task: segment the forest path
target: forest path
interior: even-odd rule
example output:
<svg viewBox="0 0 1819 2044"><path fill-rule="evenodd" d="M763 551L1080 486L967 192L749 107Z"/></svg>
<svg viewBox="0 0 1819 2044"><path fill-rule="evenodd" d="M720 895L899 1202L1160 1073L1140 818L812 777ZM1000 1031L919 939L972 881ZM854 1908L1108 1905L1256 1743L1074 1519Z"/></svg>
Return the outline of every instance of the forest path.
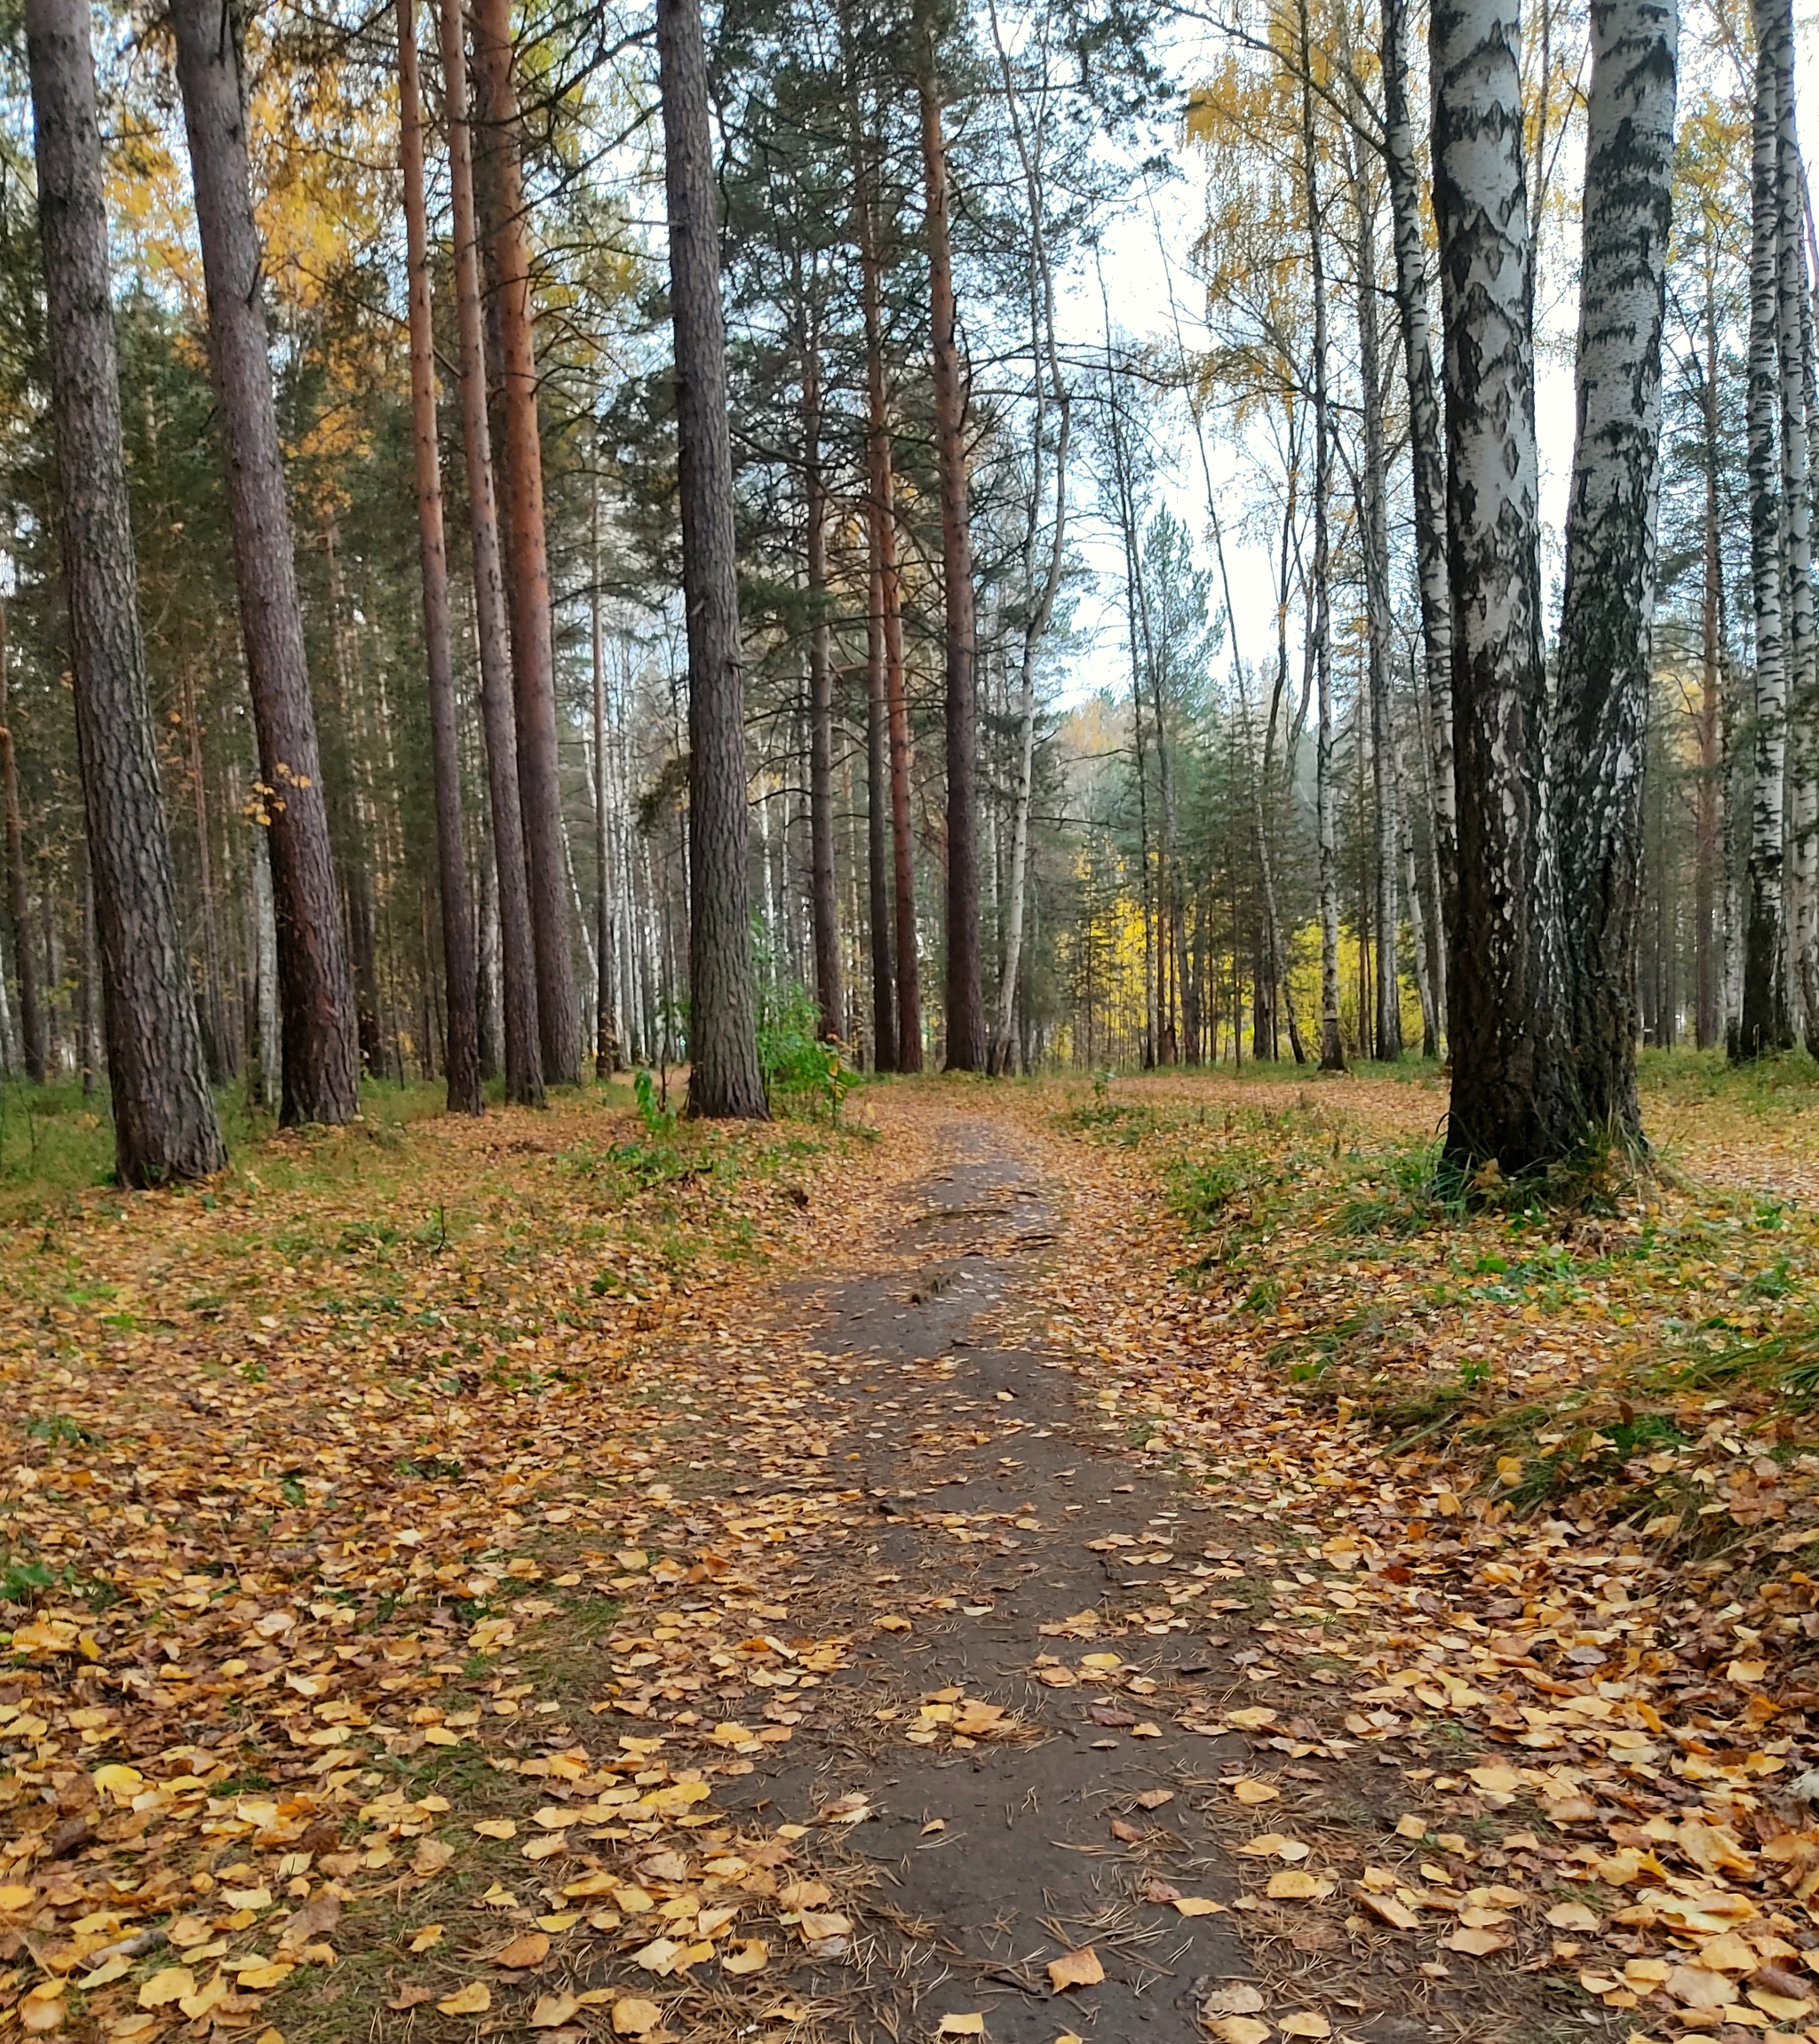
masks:
<svg viewBox="0 0 1819 2044"><path fill-rule="evenodd" d="M943 1102L923 1090L915 1108L939 1161L900 1193L873 1245L878 1269L790 1290L778 1307L816 1376L816 1453L864 1490L877 1531L793 1583L790 1622L857 1637L854 1669L823 1684L775 1759L717 1800L761 1829L782 1818L822 1827L817 1856L860 1928L848 1951L817 1980L829 2034L893 2040L980 2032L941 2025L977 2018L998 2044L1050 2044L1073 2032L1103 2039L1194 2039L1219 2019L1238 2044L1264 2037L1254 2013L1376 2044L1448 2033L1432 2022L1434 1984L1381 1978L1370 1994L1330 1921L1290 1925L1262 1905L1277 1948L1261 1967L1235 1928L1275 1871L1326 1876L1319 1859L1233 1857L1232 1843L1303 1809L1379 1834L1395 1826L1376 1773L1289 1709L1280 1722L1247 1671L1268 1587L1250 1580L1213 1498L1176 1486L1155 1456L1140 1456L1069 1362L1016 1338L1044 1302L1045 1266L1074 1227L1059 1144L969 1093ZM1225 1719L1227 1706L1254 1716L1249 1737ZM827 1864L830 1830L846 1864Z"/></svg>

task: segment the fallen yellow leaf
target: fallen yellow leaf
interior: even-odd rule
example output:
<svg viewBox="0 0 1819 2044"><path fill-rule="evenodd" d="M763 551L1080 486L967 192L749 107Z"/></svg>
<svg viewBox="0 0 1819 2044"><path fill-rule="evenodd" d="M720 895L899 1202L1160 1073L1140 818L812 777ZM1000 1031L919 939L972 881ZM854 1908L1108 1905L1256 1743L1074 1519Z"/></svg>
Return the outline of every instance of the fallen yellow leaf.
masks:
<svg viewBox="0 0 1819 2044"><path fill-rule="evenodd" d="M1047 1962L1046 1968L1053 1990L1060 1992L1071 1987L1095 1985L1105 1979L1104 1970L1093 1947L1088 1946Z"/></svg>
<svg viewBox="0 0 1819 2044"><path fill-rule="evenodd" d="M474 1979L449 1997L437 2001L436 2008L446 2016L463 2016L486 2012L491 2006L490 1991L485 1983Z"/></svg>
<svg viewBox="0 0 1819 2044"><path fill-rule="evenodd" d="M162 1968L141 1985L138 1997L138 2005L145 2009L163 2007L195 1993L196 1984L193 1972L186 1966Z"/></svg>
<svg viewBox="0 0 1819 2044"><path fill-rule="evenodd" d="M1242 1777L1231 1784L1233 1793L1241 1803L1254 1806L1280 1799L1280 1791L1271 1784L1254 1778Z"/></svg>

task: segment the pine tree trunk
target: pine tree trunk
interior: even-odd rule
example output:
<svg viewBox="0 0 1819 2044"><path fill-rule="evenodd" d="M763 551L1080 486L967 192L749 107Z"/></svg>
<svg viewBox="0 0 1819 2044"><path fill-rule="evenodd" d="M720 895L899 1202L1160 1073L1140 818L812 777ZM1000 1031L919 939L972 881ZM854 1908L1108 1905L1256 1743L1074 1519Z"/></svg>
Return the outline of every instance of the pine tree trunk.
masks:
<svg viewBox="0 0 1819 2044"><path fill-rule="evenodd" d="M79 0L32 0L26 14L52 386L78 751L88 850L85 891L91 879L102 962L117 1178L139 1188L207 1176L227 1162L207 1076L188 965L180 939L173 866L159 779L137 601L136 565L124 470L104 182L87 7ZM84 956L84 1006L92 1009L92 977Z"/></svg>
<svg viewBox="0 0 1819 2044"><path fill-rule="evenodd" d="M1361 170L1354 180L1357 207L1356 283L1363 452L1360 521L1367 611L1367 656L1376 845L1373 915L1378 938L1374 992L1377 1056L1392 1062L1402 1056L1399 929L1401 917L1390 669L1392 632L1387 493L1378 300L1375 200L1364 188Z"/></svg>
<svg viewBox="0 0 1819 2044"><path fill-rule="evenodd" d="M527 221L520 150L520 116L513 81L510 0L475 0L473 7L474 125L486 173L479 181L483 233L491 258L503 431L495 451L505 546L521 815L527 849L544 1078L550 1084L575 1084L580 1077L580 1013L574 971L561 827L561 798L551 599Z"/></svg>
<svg viewBox="0 0 1819 2044"><path fill-rule="evenodd" d="M1577 1150L1584 1133L1568 1026L1559 877L1547 794L1531 319L1531 254L1523 163L1519 13L1515 0L1439 0L1432 19L1431 67L1434 83L1434 189L1442 278L1456 767L1459 832L1458 898L1449 982L1452 1088L1446 1153L1463 1170L1494 1162L1506 1178L1553 1163Z"/></svg>
<svg viewBox="0 0 1819 2044"><path fill-rule="evenodd" d="M596 868L596 982L594 1062L596 1078L605 1081L621 1068L621 1050L616 998L616 951L613 892L612 799L608 763L609 726L601 577L599 433L596 427L592 469L590 510L590 643L592 692L592 752Z"/></svg>
<svg viewBox="0 0 1819 2044"><path fill-rule="evenodd" d="M1567 528L1566 577L1558 664L1560 847L1579 1094L1587 1125L1632 1150L1644 1147L1636 1082L1638 929L1641 905L1642 792L1648 740L1659 466L1661 347L1671 210L1678 34L1677 0L1601 0L1593 6L1577 366L1577 441Z"/></svg>
<svg viewBox="0 0 1819 2044"><path fill-rule="evenodd" d="M472 145L460 0L441 0L441 38L447 113L462 411L472 541L476 629L492 830L506 1097L519 1104L543 1105L544 1088L537 973L521 805L517 735L487 397L485 340L481 298L479 231L473 192Z"/></svg>
<svg viewBox="0 0 1819 2044"><path fill-rule="evenodd" d="M894 903L894 1071L915 1074L922 1070L923 1057L911 789L911 762L901 589L896 547L894 459L885 362L882 301L882 260L863 139L855 140L855 199L867 359L868 535L872 573L877 582L888 739Z"/></svg>
<svg viewBox="0 0 1819 2044"><path fill-rule="evenodd" d="M665 147L684 584L689 664L690 1114L761 1120L768 1113L758 1055L747 885L747 777L744 749L743 665L735 575L735 541L716 196L707 69L698 0L658 0L657 36Z"/></svg>
<svg viewBox="0 0 1819 2044"><path fill-rule="evenodd" d="M884 624L884 580L881 564L874 558L868 571L867 668L867 851L869 948L872 983L873 1069L881 1072L895 1070L897 1060L890 895L891 821L889 814L888 712Z"/></svg>
<svg viewBox="0 0 1819 2044"><path fill-rule="evenodd" d="M1407 382L1417 576L1421 613L1433 779L1432 818L1443 893L1442 922L1450 920L1456 880L1457 831L1451 688L1452 628L1449 583L1445 465L1433 361L1418 171L1408 99L1408 0L1384 0L1382 59L1385 113L1384 155L1395 255L1394 291ZM1445 1026L1443 984L1434 988L1442 1033ZM1443 955L1444 930L1435 950Z"/></svg>
<svg viewBox="0 0 1819 2044"><path fill-rule="evenodd" d="M1781 394L1778 371L1780 200L1779 147L1781 80L1791 68L1791 0L1758 0L1755 11L1757 52L1752 135L1751 290L1748 393L1748 450L1756 652L1754 778L1745 893L1742 1013L1735 1054L1746 1060L1783 1048L1789 1040L1783 936L1783 840L1787 680L1783 608L1782 479L1776 441Z"/></svg>
<svg viewBox="0 0 1819 2044"><path fill-rule="evenodd" d="M187 661L181 670L181 712L188 747L191 788L197 851L197 879L203 956L203 997L200 1017L203 1032L205 1059L211 1084L223 1084L233 1077L233 1057L226 1024L221 975L220 949L206 782L200 723L191 668Z"/></svg>
<svg viewBox="0 0 1819 2044"><path fill-rule="evenodd" d="M344 1124L358 1113L358 1046L306 662L260 280L262 252L250 196L241 19L234 4L175 0L171 9L207 297L210 359L220 410L244 645L269 833L282 986L284 1123Z"/></svg>
<svg viewBox="0 0 1819 2044"><path fill-rule="evenodd" d="M44 1084L47 1074L47 1048L44 1016L31 944L28 882L15 742L8 710L9 653L4 600L0 600L0 799L4 799L7 905L18 996L21 1053L27 1077L33 1084Z"/></svg>
<svg viewBox="0 0 1819 2044"><path fill-rule="evenodd" d="M934 438L940 484L943 587L946 775L945 1023L947 1070L983 1070L988 1055L980 964L976 784L977 747L975 605L965 433L966 392L957 343L957 311L952 278L949 182L933 23L918 19L917 76L929 280Z"/></svg>
<svg viewBox="0 0 1819 2044"><path fill-rule="evenodd" d="M276 1112L282 1099L282 1064L277 931L271 871L269 831L255 825L250 863L253 981L252 1018L255 1036L254 1054L249 1062L249 1100L266 1112Z"/></svg>
<svg viewBox="0 0 1819 2044"><path fill-rule="evenodd" d="M430 258L424 178L421 102L415 0L398 0L401 170L407 233L408 300L418 542L437 830L438 873L446 999L445 1066L449 1110L477 1116L483 1109L480 1067L477 950L466 870L458 738L451 655L447 561L440 459Z"/></svg>
<svg viewBox="0 0 1819 2044"><path fill-rule="evenodd" d="M357 706L348 656L336 521L331 513L325 521L322 541L328 571L327 626L330 645L325 751L328 770L325 787L332 839L338 844L344 915L353 979L357 1042L361 1071L377 1078L387 1076L381 1030L373 877L378 847L368 832L357 780Z"/></svg>
<svg viewBox="0 0 1819 2044"><path fill-rule="evenodd" d="M1330 667L1330 433L1328 381L1328 314L1312 76L1312 45L1307 0L1299 0L1299 19L1303 68L1300 142L1312 286L1315 465L1313 577L1310 628L1317 689L1316 815L1319 905L1322 938L1322 1021L1320 1065L1323 1070L1344 1070L1346 1060L1339 1019L1338 966L1338 860L1333 757L1334 720Z"/></svg>
<svg viewBox="0 0 1819 2044"><path fill-rule="evenodd" d="M100 973L92 860L84 855L82 862L78 1037L81 1086L85 1099L93 1095L103 1059L98 1015L98 982ZM203 1073L207 1077L205 1056Z"/></svg>
<svg viewBox="0 0 1819 2044"><path fill-rule="evenodd" d="M1001 1075L1013 1069L1018 990L1023 949L1037 720L1037 656L1052 616L1065 561L1068 451L1071 434L1071 396L1061 370L1055 320L1055 295L1046 235L1038 135L1029 137L995 11L991 19L1002 78L1029 208L1031 263L1029 334L1033 384L1030 490L1023 546L1024 615L1017 724L1017 781L1013 798L1012 851L1005 925L1005 957L989 1069ZM1038 580L1037 546L1045 484L1045 444L1051 394L1058 418L1054 461L1054 510L1046 556Z"/></svg>
<svg viewBox="0 0 1819 2044"><path fill-rule="evenodd" d="M833 684L827 536L827 497L822 464L820 338L813 315L804 308L802 403L805 473L805 553L809 616L809 760L811 907L816 991L823 1038L838 1041L845 1037L846 1026L838 909L833 776Z"/></svg>

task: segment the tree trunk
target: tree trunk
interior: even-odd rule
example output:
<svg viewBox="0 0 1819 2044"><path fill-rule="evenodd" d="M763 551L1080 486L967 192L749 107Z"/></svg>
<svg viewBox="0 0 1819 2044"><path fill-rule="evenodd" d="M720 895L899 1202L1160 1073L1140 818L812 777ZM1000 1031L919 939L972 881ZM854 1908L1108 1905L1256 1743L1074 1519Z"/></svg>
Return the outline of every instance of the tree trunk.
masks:
<svg viewBox="0 0 1819 2044"><path fill-rule="evenodd" d="M1695 927L1696 1044L1704 1051L1722 1041L1722 948L1718 920L1723 868L1720 815L1722 667L1720 637L1722 567L1719 488L1719 413L1718 352L1720 333L1708 227L1708 245L1701 251L1705 266L1705 352L1702 410L1704 480L1701 697L1696 726L1698 767L1696 798Z"/></svg>
<svg viewBox="0 0 1819 2044"><path fill-rule="evenodd" d="M249 1100L267 1113L277 1110L282 1101L282 1040L277 928L272 879L269 831L255 823L250 863L253 979L252 1016L256 1040L249 1068Z"/></svg>
<svg viewBox="0 0 1819 2044"><path fill-rule="evenodd" d="M204 762L192 669L186 660L180 672L181 711L187 744L197 855L197 879L203 952L203 996L200 1016L203 1034L205 1059L211 1084L223 1084L233 1076L233 1060L226 1024L221 979L220 948Z"/></svg>
<svg viewBox="0 0 1819 2044"><path fill-rule="evenodd" d="M357 1041L306 655L260 282L262 252L250 196L241 19L235 5L208 0L175 0L171 9L207 297L210 358L221 417L243 638L269 837L282 988L284 1123L343 1124L359 1112Z"/></svg>
<svg viewBox="0 0 1819 2044"><path fill-rule="evenodd" d="M541 1106L544 1097L538 985L521 806L517 736L486 389L486 363L469 113L460 0L441 0L441 38L447 114L463 424L471 526L476 625L493 840L507 1098L518 1103Z"/></svg>
<svg viewBox="0 0 1819 2044"><path fill-rule="evenodd" d="M388 1075L381 1024L377 957L377 918L374 899L374 868L380 849L376 838L369 834L356 765L361 736L359 710L348 654L336 522L332 512L324 521L322 541L328 570L327 626L330 643L326 793L332 836L339 844L344 917L353 981L360 1070L381 1079Z"/></svg>
<svg viewBox="0 0 1819 2044"><path fill-rule="evenodd" d="M1802 185L1791 36L1787 68L1780 81L1777 184L1780 207L1779 306L1783 573L1787 600L1786 632L1791 782L1793 803L1792 958L1802 1032L1810 1052L1819 1055L1819 906L1814 896L1819 867L1819 759L1815 759L1815 712L1819 710L1812 559L1812 453L1815 420L1809 415L1808 393L1812 378L1812 314L1802 233Z"/></svg>
<svg viewBox="0 0 1819 2044"><path fill-rule="evenodd" d="M1748 397L1748 450L1756 652L1754 782L1746 881L1744 980L1736 1055L1746 1060L1784 1048L1789 1039L1783 962L1783 914L1786 688L1786 648L1783 641L1781 473L1775 436L1781 398L1778 372L1780 197L1779 147L1781 81L1792 67L1790 0L1759 0L1755 7L1757 52L1752 134L1751 232Z"/></svg>
<svg viewBox="0 0 1819 2044"><path fill-rule="evenodd" d="M867 360L868 535L872 574L876 577L890 760L889 768L894 900L895 1017L894 1070L919 1073L923 1061L910 773L911 762L900 579L897 561L894 463L884 349L881 258L864 139L854 139L855 200Z"/></svg>
<svg viewBox="0 0 1819 2044"><path fill-rule="evenodd" d="M1531 322L1531 261L1523 152L1517 0L1440 0L1432 17L1431 68L1434 83L1434 188L1442 277L1456 765L1459 830L1458 903L1448 986L1453 1078L1446 1151L1458 1169L1494 1163L1506 1178L1553 1163L1577 1149L1585 1129L1572 1062L1561 941L1561 894L1547 791Z"/></svg>
<svg viewBox="0 0 1819 2044"><path fill-rule="evenodd" d="M124 470L104 187L88 11L81 0L32 0L26 16L53 410L78 750L89 857L83 888L92 885L101 955L118 1180L135 1188L202 1178L227 1161L208 1079L190 974L179 935L174 873L158 771L137 601L136 565ZM84 1007L92 1006L84 909Z"/></svg>
<svg viewBox="0 0 1819 2044"><path fill-rule="evenodd" d="M544 1078L551 1084L575 1084L580 1074L581 1037L560 824L561 799L551 600L527 222L519 140L520 115L513 82L510 0L473 0L474 123L486 169L478 185L485 215L481 226L491 258L504 433L496 451L504 514L520 805L527 853Z"/></svg>
<svg viewBox="0 0 1819 2044"><path fill-rule="evenodd" d="M952 280L949 187L934 25L925 11L916 28L930 306L934 440L939 475L943 584L946 776L945 1022L947 1070L984 1070L988 1055L980 965L976 791L975 611L965 430L966 392L957 345L957 310Z"/></svg>
<svg viewBox="0 0 1819 2044"><path fill-rule="evenodd" d="M665 147L685 601L689 662L690 1114L714 1117L765 1118L768 1110L758 1057L747 885L747 788L732 473L708 77L698 0L658 0L657 35Z"/></svg>
<svg viewBox="0 0 1819 2044"><path fill-rule="evenodd" d="M410 365L419 555L437 829L438 872L446 998L445 1068L449 1110L474 1115L483 1110L479 1047L477 948L466 871L459 752L450 643L446 546L441 478L430 259L424 179L421 104L415 0L398 0L401 167L406 221Z"/></svg>
<svg viewBox="0 0 1819 2044"><path fill-rule="evenodd" d="M46 1034L31 943L28 884L15 743L7 704L9 650L4 600L0 598L0 799L4 799L7 900L18 998L22 1056L27 1078L35 1084L44 1084L47 1071Z"/></svg>
<svg viewBox="0 0 1819 2044"><path fill-rule="evenodd" d="M1394 827L1407 893L1410 927L1410 949L1423 1024L1422 1056L1431 1059L1439 1056L1440 1022L1429 964L1430 955L1413 833L1409 815L1401 743L1393 738L1394 794L1395 808Z"/></svg>
<svg viewBox="0 0 1819 2044"><path fill-rule="evenodd" d="M1356 285L1364 458L1362 475L1361 533L1367 611L1367 650L1375 837L1373 918L1378 939L1374 991L1376 1051L1380 1060L1394 1062L1402 1056L1400 963L1399 848L1396 839L1394 720L1390 678L1392 618L1386 475L1377 283L1375 199L1364 187L1362 166L1358 165L1354 181L1357 207Z"/></svg>
<svg viewBox="0 0 1819 2044"><path fill-rule="evenodd" d="M1332 750L1334 728L1330 667L1330 429L1329 414L1327 298L1318 181L1311 36L1307 0L1299 0L1299 21L1302 56L1301 155L1312 284L1315 466L1313 573L1310 628L1317 687L1316 823L1322 947L1322 1021L1320 1068L1343 1071L1346 1062L1339 1017L1338 969L1338 859Z"/></svg>
<svg viewBox="0 0 1819 2044"><path fill-rule="evenodd" d="M1635 1151L1644 1147L1636 1080L1638 930L1641 904L1642 793L1648 741L1659 466L1661 347L1671 210L1678 34L1677 0L1598 0L1593 6L1577 364L1577 440L1567 527L1565 585L1558 664L1559 834L1568 966L1580 1102L1587 1127Z"/></svg>
<svg viewBox="0 0 1819 2044"><path fill-rule="evenodd" d="M621 1051L616 993L616 972L613 892L612 802L608 768L608 708L601 593L600 513L598 429L592 449L590 508L590 642L592 694L593 782L596 871L596 982L594 1063L597 1079L606 1080L621 1068Z"/></svg>
<svg viewBox="0 0 1819 2044"><path fill-rule="evenodd" d="M809 615L809 796L811 907L816 992L823 1038L840 1041L846 1029L838 908L833 777L833 682L828 559L826 490L822 466L820 338L815 315L803 308L801 412L804 440L806 537L805 552Z"/></svg>
<svg viewBox="0 0 1819 2044"><path fill-rule="evenodd" d="M1442 921L1450 924L1457 873L1457 831L1451 688L1452 630L1449 582L1445 466L1432 354L1418 171L1408 100L1407 0L1384 0L1382 59L1385 111L1384 154L1395 255L1394 292L1407 380L1417 576L1421 613L1433 784L1432 819L1442 888ZM1434 988L1442 1031L1445 1027L1444 982ZM1435 954L1444 956L1445 930Z"/></svg>
<svg viewBox="0 0 1819 2044"><path fill-rule="evenodd" d="M1029 208L1032 270L1029 312L1034 409L1031 429L1032 470L1023 551L1024 609L1017 736L1018 748L1003 970L989 1067L999 1075L1013 1070L1019 981L1023 945L1037 720L1036 665L1038 648L1049 627L1064 567L1071 396L1061 370L1055 322L1055 296L1045 230L1039 131L1033 139L1027 131L1012 69L994 6L991 16L994 38ZM1057 410L1053 521L1039 582L1037 561L1049 393Z"/></svg>
<svg viewBox="0 0 1819 2044"><path fill-rule="evenodd" d="M881 564L874 555L868 570L867 667L867 849L869 946L872 983L873 1069L882 1072L896 1070L897 1054L890 902L891 819L889 815L888 711L884 621L884 580Z"/></svg>

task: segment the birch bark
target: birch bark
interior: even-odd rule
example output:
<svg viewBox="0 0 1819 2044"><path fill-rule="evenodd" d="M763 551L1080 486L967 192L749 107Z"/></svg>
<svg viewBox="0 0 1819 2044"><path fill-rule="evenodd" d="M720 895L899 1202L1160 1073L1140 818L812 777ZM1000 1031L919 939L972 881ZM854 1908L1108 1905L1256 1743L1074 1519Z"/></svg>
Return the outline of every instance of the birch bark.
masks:
<svg viewBox="0 0 1819 2044"><path fill-rule="evenodd" d="M1532 257L1524 172L1518 0L1439 0L1431 16L1435 215L1439 227L1444 342L1458 875L1449 987L1453 1082L1445 1153L1462 1173L1494 1165L1505 1178L1550 1165L1576 1149L1583 1129L1568 1022L1559 879L1547 793L1530 286Z"/></svg>
<svg viewBox="0 0 1819 2044"><path fill-rule="evenodd" d="M1560 639L1555 774L1569 978L1580 1103L1589 1130L1635 1151L1645 1148L1636 1084L1637 950L1641 905L1643 780L1647 752L1659 468L1661 352L1670 227L1679 25L1677 0L1593 0L1577 375L1578 429L1567 525L1565 592Z"/></svg>
<svg viewBox="0 0 1819 2044"><path fill-rule="evenodd" d="M1781 81L1791 63L1791 10L1788 0L1758 0L1755 12L1757 53L1752 130L1751 218L1747 439L1755 635L1755 710L1751 836L1745 871L1742 1000L1735 1054L1744 1060L1781 1049L1789 1041L1783 928L1784 801L1787 687L1783 599L1781 472L1776 441L1780 399L1778 364L1780 203L1779 149Z"/></svg>

